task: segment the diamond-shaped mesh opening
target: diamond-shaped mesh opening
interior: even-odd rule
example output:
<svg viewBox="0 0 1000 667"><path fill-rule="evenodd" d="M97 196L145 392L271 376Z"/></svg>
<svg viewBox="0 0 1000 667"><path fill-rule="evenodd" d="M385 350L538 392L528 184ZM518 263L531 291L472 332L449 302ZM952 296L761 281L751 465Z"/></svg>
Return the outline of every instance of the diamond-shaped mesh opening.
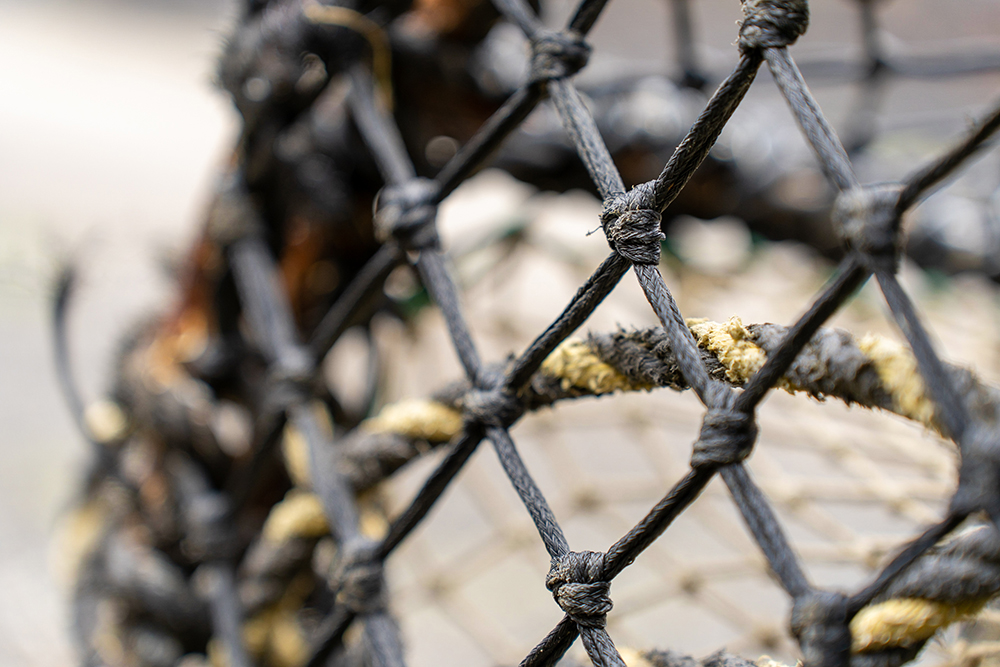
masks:
<svg viewBox="0 0 1000 667"><path fill-rule="evenodd" d="M526 74L466 142L428 141L423 156L407 150L423 129L393 104L414 100L421 40L394 21L406 7L251 2L221 64L220 81L232 94L246 122L231 172L220 186L181 309L126 350L117 397L128 412L87 426L100 456L89 495L98 528L80 576L77 616L89 663L400 664L405 652L391 610L402 610L418 656L430 661L432 638L454 648L466 663L555 664L579 638L580 656L596 665L679 664L687 659L663 649L702 654L722 644L742 653L768 652L819 667L866 664L894 667L915 658L937 630L977 612L1000 587L997 393L968 370L943 363L899 276L904 216L987 144L1000 122L1000 109L985 114L964 138L890 183L864 184L849 155L871 141L870 127L859 121L845 146L814 100L790 52L810 21L806 0L745 0L735 49L740 57L655 177L627 185L594 114L572 79L591 57L586 38L606 2L585 0L568 13L564 27L548 27L524 0L497 0L495 10L525 35L530 55ZM783 324L685 319L664 276L662 218L690 183L712 195L711 181L692 181L764 66L770 72L817 161L832 199L831 225L841 259L832 276L809 287L803 314ZM510 297L463 293L437 224L439 205L484 163L522 122L542 136L546 125L531 113L545 100L602 202L591 214L611 249L603 258L568 257L587 272L577 291L550 305L531 297L535 314L505 312ZM426 334L407 354L422 385L450 358L461 380L364 414L382 392L375 363L359 364L356 406L317 381L326 352L354 326L362 325L361 343L405 338L395 325L372 317L385 290ZM902 338L852 335L826 326L865 284L880 291ZM951 440L960 465L937 442L895 422L854 430L839 407L798 404L774 388L891 411ZM870 87L886 72L972 68L960 60L894 59L881 45L872 2L861 3ZM553 283L574 284L564 258L521 265L536 295ZM509 339L486 335L485 319L517 328L544 310L546 324L510 352ZM689 40L679 39L684 86L705 89L708 79ZM464 253L471 276L515 260L476 252L474 238ZM249 434L227 428L226 401L250 408ZM467 25L443 25L417 10L404 18L458 39ZM347 173L316 148L359 156ZM515 248L526 227L513 225L495 248ZM689 36L685 1L672 5L680 36ZM392 488L373 489L407 462L441 450L406 468ZM516 582L541 580L547 589L510 596ZM501 153L497 160L516 174L532 169ZM643 394L660 386L688 392L679 398ZM636 328L594 327L610 314ZM498 509L521 505L528 523ZM455 128L475 121L472 113L448 119ZM635 392L638 396L594 401L588 397ZM746 662L721 653L703 662ZM689 252L681 236L666 247ZM321 249L339 254L322 266ZM570 338L587 322L590 336ZM781 630L788 616L794 642ZM740 294L738 277L725 292Z"/></svg>

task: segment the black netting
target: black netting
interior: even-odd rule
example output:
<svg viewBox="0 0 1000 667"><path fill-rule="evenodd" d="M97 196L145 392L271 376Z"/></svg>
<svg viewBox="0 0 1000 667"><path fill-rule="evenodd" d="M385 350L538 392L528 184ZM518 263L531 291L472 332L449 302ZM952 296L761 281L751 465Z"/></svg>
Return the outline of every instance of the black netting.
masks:
<svg viewBox="0 0 1000 667"><path fill-rule="evenodd" d="M285 598L309 568L320 537L330 534L337 547L326 578L288 604L308 617L312 638L305 664L403 665L404 651L388 609L383 564L428 513L482 441L488 441L534 524L552 563L545 584L566 616L527 653L521 665L555 664L579 636L594 665L625 665L606 629L611 582L651 545L719 473L782 588L792 600L791 628L810 667L858 665L893 667L913 658L933 634L937 616L954 619L980 607L1000 589L1000 465L996 393L965 372L942 362L898 278L904 215L987 143L1000 124L1000 108L989 113L955 148L896 183L865 185L856 177L850 155L870 139L870 127L856 127L846 149L821 112L789 51L809 25L806 0L745 0L737 42L739 60L655 179L628 188L572 76L588 64L587 35L604 8L602 0L583 0L562 29L548 29L525 0L496 0L496 10L525 34L531 49L527 78L438 171L408 152L421 111L412 98L412 82L392 82L394 66L404 73L428 64L404 60L421 45L394 43L393 21L407 6L274 1L249 6L228 46L219 78L234 96L245 122L234 168L222 186L206 230L199 285L188 290L187 315L210 313L205 347L178 366L161 360L184 356L170 327L191 324L181 316L126 352L118 395L133 426L95 445L100 453L88 495L114 508L78 582L76 615L87 664L161 664L166 645L182 644L184 653L213 652L231 667L278 661L247 649L243 619ZM773 509L744 464L758 440L757 406L780 381L821 396L893 410L914 418L849 337L821 328L873 275L911 349L933 410L923 422L955 441L962 455L959 482L945 517L905 545L866 587L847 593L820 589L809 581ZM767 65L836 194L831 219L843 242L838 270L799 319L788 327L761 325L748 333L767 360L741 377L697 341L659 271L662 217L703 163L763 65ZM544 100L549 99L604 205L600 223L611 251L552 324L522 352L507 360L482 360L436 229L437 207ZM705 408L687 471L642 520L603 553L575 551L521 456L509 429L528 411L571 397L656 386L692 389ZM347 328L368 321L391 271L412 265L447 326L466 379L440 392L405 424L333 437L361 421L316 380L322 359ZM661 328L591 337L585 351L617 372L618 384L573 384L546 363L631 270ZM449 452L379 540L365 534L355 497L434 444L446 443ZM862 0L866 80L875 88L893 71L914 74L996 66L996 59L892 58L881 47L873 2ZM888 640L852 647L852 619L887 600L925 601L924 621ZM223 399L248 405L254 416L251 442L237 456L225 451L210 427L213 403ZM304 257L334 256L343 283L326 299L308 303L295 290L299 270L292 247ZM683 86L704 87L711 78L696 57L685 0L676 0L675 11ZM278 462L276 448L286 428L305 444L304 474ZM938 544L973 514L992 524ZM309 508L292 511L290 488L303 507L319 498L319 526L304 520ZM654 650L645 658L653 664L678 664L690 659ZM427 83L428 96L461 94L436 79ZM136 472L136 453L145 451L152 468ZM323 230L296 220L333 219ZM481 40L475 33L454 38L459 46ZM130 363L144 367L130 385ZM704 662L741 662L720 654ZM109 619L107 598L119 602ZM169 377L180 366L188 380Z"/></svg>

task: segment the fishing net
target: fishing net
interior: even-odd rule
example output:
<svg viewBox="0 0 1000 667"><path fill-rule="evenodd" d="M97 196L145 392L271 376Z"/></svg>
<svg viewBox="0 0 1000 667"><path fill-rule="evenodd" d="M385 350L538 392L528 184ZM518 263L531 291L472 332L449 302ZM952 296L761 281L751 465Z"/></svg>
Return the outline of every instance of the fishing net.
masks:
<svg viewBox="0 0 1000 667"><path fill-rule="evenodd" d="M64 374L75 413L97 456L72 525L76 578L74 617L86 665L280 665L520 664L681 665L724 645L700 664L771 664L761 653L815 665L897 666L915 658L939 632L982 611L1000 587L997 391L971 371L942 361L900 277L904 217L983 147L1000 124L1000 109L989 112L951 146L900 180L863 185L851 159L875 137L865 117L842 143L808 90L789 49L809 25L805 0L744 0L737 41L738 63L679 137L621 117L638 100L674 95L683 109L713 78L698 65L686 2L674 2L682 75L678 85L631 79L581 92L572 80L591 57L585 38L604 9L602 0L585 0L554 30L524 0L497 0L496 5L456 2L380 3L250 2L228 42L218 73L245 121L230 171L221 180L173 311L137 331L123 346L112 399L84 408ZM789 269L786 249L764 249L736 275L684 291L686 300L709 309L801 290L806 312L788 324L684 318L669 286L682 274L663 262L664 227L680 255L701 233L705 266L721 267L747 235L709 236L691 218L738 213L756 231L804 240L840 263L830 276ZM791 110L826 181L809 207L776 195L775 176L755 172L753 143L722 134L765 64ZM875 91L888 72L957 72L996 65L988 58L894 59L880 46L873 2L861 2L868 86ZM576 194L516 215L482 217L491 191L517 200L519 186L493 171L469 178L489 160L522 181L567 190L587 179L600 204ZM963 636L922 655L970 664L993 655L988 611ZM905 342L827 326L873 304L876 286ZM529 45L522 72L503 71L501 54L515 26ZM988 252L947 259L928 253L940 269L989 268ZM56 307L63 368L70 275L66 275ZM871 413L848 421L843 403L894 413L917 428ZM923 236L923 247L941 250L943 237ZM601 235L611 248L595 258Z"/></svg>

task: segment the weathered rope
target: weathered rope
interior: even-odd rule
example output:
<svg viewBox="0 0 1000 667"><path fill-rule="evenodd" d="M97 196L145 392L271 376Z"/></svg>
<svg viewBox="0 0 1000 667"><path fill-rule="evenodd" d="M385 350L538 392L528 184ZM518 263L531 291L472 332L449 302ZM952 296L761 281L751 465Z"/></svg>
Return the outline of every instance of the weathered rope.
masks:
<svg viewBox="0 0 1000 667"><path fill-rule="evenodd" d="M924 555L878 599L859 613L850 624L855 654L917 649L938 630L974 614L1000 590L1000 540L992 529L983 527L960 536ZM804 392L816 398L834 397L849 403L887 410L934 428L933 407L917 374L912 354L895 342L871 334L857 341L845 331L822 329L783 378L780 386L791 392ZM565 341L546 359L522 399L527 406L549 405L556 400L590 395L598 396L619 391L647 391L657 386L685 389L662 331L651 329ZM430 446L445 444L460 434L465 424L462 409L463 386L457 385L441 393L438 400L411 400L385 406L378 416L366 421L346 443L348 448L379 448L389 434L407 441L425 443L410 449L416 455ZM736 317L725 323L689 320L711 374L735 386L743 385L766 361L768 352L784 334L784 328L776 325L743 325ZM321 532L322 510L317 498L294 491L273 509L264 528L264 537L283 535L285 540L317 538ZM970 399L983 415L1000 410L1000 393L978 382L970 372L955 368L951 372L968 386ZM589 598L590 583L566 600L577 616L597 619L604 605ZM562 590L565 584L553 584L550 588Z"/></svg>
<svg viewBox="0 0 1000 667"><path fill-rule="evenodd" d="M742 0L745 18L740 25L739 45L744 50L778 47L786 47L792 44L806 31L809 21L809 8L806 0Z"/></svg>
<svg viewBox="0 0 1000 667"><path fill-rule="evenodd" d="M1000 401L969 372L943 365L897 279L901 215L996 130L996 116L953 152L899 185L861 186L845 149L810 94L787 49L809 25L806 0L743 0L739 61L655 180L627 189L595 119L570 77L585 64L590 51L584 40L607 0L582 0L561 32L549 32L526 0L495 0L495 9L521 27L532 47L530 76L432 180L426 164L409 155L421 132L402 131L384 105L375 104L362 41L329 25L344 27L369 41L374 77L384 90L410 78L408 58L388 60L397 49L435 70L434 64L396 22L408 3L317 4L311 0L251 1L219 72L245 120L230 183L220 190L206 236L219 257L199 259L203 291L186 304L201 313L185 351L179 326L162 327L143 353L125 356L119 397L128 414L122 421L104 409L104 428L84 427L127 481L119 487L111 474L95 479L92 494L122 495L121 502L93 505L76 612L92 663L176 665L183 650L206 654L216 666L250 667L259 661L284 667L343 663L403 666L399 632L386 610L384 561L428 513L482 440L490 440L504 470L553 561L547 584L566 617L526 657L522 667L555 663L578 636L597 667L626 667L605 627L611 582L720 474L779 583L793 600L791 628L810 667L894 667L914 657L935 630L978 609L999 587L1000 539L991 527L934 546L976 511L986 511L1000 525L996 442ZM765 60L829 178L840 191L834 220L849 250L835 277L791 328L684 320L659 270L662 214L701 166ZM945 517L896 554L869 585L850 596L812 587L766 498L742 465L756 441L755 409L774 385L897 412L952 437L962 453L959 488ZM504 365L484 365L462 308L456 282L438 246L436 208L548 93L605 206L601 223L613 253L523 356ZM686 475L605 553L576 552L521 457L507 428L526 412L562 399L657 387L692 388L707 409ZM361 302L379 292L389 270L409 260L445 321L466 378L426 401L388 409L336 441L359 420L316 383L317 364L348 323L368 321ZM304 346L309 321L283 271L312 240L294 241L300 224L310 237L351 227L354 238L309 258L330 257L352 284L328 312L316 345ZM566 342L630 267L663 328ZM855 339L821 327L873 273L914 353L881 339ZM365 521L364 491L421 453L449 441L453 446L393 523ZM254 414L252 435L227 443L210 426L227 396ZM427 92L399 87L403 121ZM746 661L721 653L700 662L705 667L745 667ZM689 667L685 657L649 653L650 664ZM452 64L470 56L474 36L456 52L442 51ZM467 27L483 35L494 19L489 13ZM110 601L122 611L116 620L96 613ZM223 352L213 361L201 353L212 344Z"/></svg>
<svg viewBox="0 0 1000 667"><path fill-rule="evenodd" d="M932 401L916 368L914 356L904 345L878 335L866 335L858 339L843 330L821 329L777 385L790 393L803 392L816 399L836 398L850 405L887 410L931 428L937 428ZM660 386L680 390L688 388L679 373L669 343L660 328L592 335L587 340L571 339L560 344L545 360L522 399L527 406L536 407L567 398L604 395L620 391L647 391ZM687 323L698 341L703 361L712 376L737 387L746 383L762 366L787 331L784 326L769 324L745 325L735 316L724 324L691 318ZM463 387L458 384L439 395L442 400L407 400L384 407L380 414L362 424L361 431L374 434L394 434L435 444L445 443L459 433L463 422L459 398ZM950 372L961 384L980 417L996 422L1000 416L1000 391L981 383L970 371L952 366Z"/></svg>
<svg viewBox="0 0 1000 667"><path fill-rule="evenodd" d="M916 370L916 362L906 347L874 334L857 339L842 330L821 329L778 384L790 393L802 392L819 399L834 397L847 403L888 410L934 429L934 406ZM297 645L292 601L295 596L283 590L289 574L308 560L316 542L330 532L319 498L311 492L294 489L272 509L245 564L247 575L240 592L250 616L244 626L252 651L270 653L275 664L292 666L305 649ZM548 356L520 399L526 408L537 408L563 399L666 387L681 391L686 388L664 333L657 328L567 339ZM460 435L467 420L462 408L470 389L463 383L448 388L435 399L406 400L386 406L342 443L341 473L356 491L368 488L411 459ZM862 610L851 623L854 652L888 650L926 641L938 629L977 612L998 589L998 584L983 584L962 595L918 597L897 582L889 597ZM695 319L687 321L711 376L740 387L761 368L786 331L781 325L743 325L737 317L723 323ZM993 557L1000 564L1000 548L989 529L975 533L979 551L958 541L943 552L968 572L1000 571L1000 565L983 570L984 558ZM952 367L951 374L961 382L980 416L996 422L1000 413L1000 392L979 382L971 372ZM300 487L309 487L309 467L302 438L293 427L286 427L285 462ZM957 554L978 554L981 560L974 565ZM929 555L919 562L939 563L942 557Z"/></svg>

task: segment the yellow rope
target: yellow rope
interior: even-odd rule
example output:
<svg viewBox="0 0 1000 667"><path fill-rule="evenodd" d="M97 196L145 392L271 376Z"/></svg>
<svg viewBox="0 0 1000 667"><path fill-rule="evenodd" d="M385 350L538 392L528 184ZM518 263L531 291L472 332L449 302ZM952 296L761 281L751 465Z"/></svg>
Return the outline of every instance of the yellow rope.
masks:
<svg viewBox="0 0 1000 667"><path fill-rule="evenodd" d="M395 433L414 439L426 440L435 444L447 443L462 430L463 418L459 411L435 401L429 400L415 399L402 401L386 406L377 416L362 423L361 428L371 433Z"/></svg>
<svg viewBox="0 0 1000 667"><path fill-rule="evenodd" d="M652 390L652 385L635 383L608 364L604 362L582 341L571 339L562 343L546 358L540 369L543 374L561 380L562 390L567 391L573 388L583 389L595 395L607 394L616 391Z"/></svg>
<svg viewBox="0 0 1000 667"><path fill-rule="evenodd" d="M297 618L297 613L313 589L312 577L307 575L294 578L277 603L259 612L243 624L243 638L248 650L259 659L266 658L264 663L276 667L298 667L306 662L308 655L308 642Z"/></svg>
<svg viewBox="0 0 1000 667"><path fill-rule="evenodd" d="M311 488L311 478L309 466L309 457L308 448L305 438L299 430L289 423L285 427L281 447L282 454L287 472L294 483L298 487Z"/></svg>
<svg viewBox="0 0 1000 667"><path fill-rule="evenodd" d="M932 428L937 428L934 418L934 405L927 392L913 355L902 345L894 341L869 333L858 342L859 349L871 360L884 386L893 398L894 412Z"/></svg>
<svg viewBox="0 0 1000 667"><path fill-rule="evenodd" d="M106 399L102 399L91 403L86 407L83 415L84 423L89 434L97 442L103 444L110 444L122 439L128 431L129 424L127 415L116 402Z"/></svg>
<svg viewBox="0 0 1000 667"><path fill-rule="evenodd" d="M855 652L871 651L923 641L950 623L967 618L981 609L986 599L952 606L920 599L899 599L888 601L866 608L856 616L851 625ZM875 335L867 335L859 341L858 347L871 361L893 403L894 412L933 428L933 405L921 380L912 354L902 345ZM598 395L621 391L649 390L651 386L634 383L614 368L600 359L583 340L566 340L546 359L539 372L559 380L564 391L575 388ZM459 433L462 427L461 412L450 407L430 400L410 400L388 406L376 417L365 422L361 427L370 432L392 432L437 443L446 442ZM734 383L744 384L766 362L766 352L751 341L750 333L737 317L722 324L702 319L687 320L700 347L713 353L726 370L727 377ZM783 379L777 385L792 393L802 389ZM643 665L643 658L638 653L629 655L636 665Z"/></svg>
<svg viewBox="0 0 1000 667"><path fill-rule="evenodd" d="M294 538L319 538L329 533L329 527L319 497L312 493L296 489L292 489L285 495L284 499L271 508L262 530L263 539L278 543Z"/></svg>
<svg viewBox="0 0 1000 667"><path fill-rule="evenodd" d="M743 384L756 373L766 360L766 353L750 340L751 336L738 316L733 318L722 324L699 318L688 318L686 322L700 347L713 353L726 369L727 378L735 383ZM784 388L788 387L788 382L783 379L777 383Z"/></svg>
<svg viewBox="0 0 1000 667"><path fill-rule="evenodd" d="M917 369L915 360L907 348L893 341L871 334L858 341L858 347L870 360L892 401L894 412L932 428L936 426L933 420L934 408ZM617 391L636 391L653 389L653 385L634 382L601 359L583 340L569 339L558 346L541 365L540 372L544 375L559 380L563 390L579 389L594 395L608 394ZM370 432L390 432L438 444L446 442L459 433L462 427L462 417L458 410L431 400L407 400L385 407L378 416L363 423L361 427ZM751 341L750 333L737 316L724 323L719 323L701 319L688 319L688 324L700 347L712 353L724 367L728 379L739 385L749 380L766 361L766 352ZM782 377L777 386L793 393L805 389Z"/></svg>
<svg viewBox="0 0 1000 667"><path fill-rule="evenodd" d="M981 610L989 598L954 605L914 598L901 598L888 600L862 609L852 620L850 625L852 637L852 651L856 653L875 651L897 647L905 647L928 639L938 631L954 622L970 618Z"/></svg>
<svg viewBox="0 0 1000 667"><path fill-rule="evenodd" d="M914 357L906 346L875 334L867 334L857 342L858 349L868 358L892 400L894 413L937 430L937 425L933 418L934 406L921 377ZM687 322L700 347L713 353L726 370L727 378L739 385L748 381L766 360L766 353L750 340L749 332L737 316L724 323L713 322L703 319L688 319ZM775 385L791 393L804 389L783 378Z"/></svg>
<svg viewBox="0 0 1000 667"><path fill-rule="evenodd" d="M391 111L394 105L392 88L391 51L388 37L382 27L361 13L346 7L322 5L316 2L310 2L304 6L304 16L314 23L344 27L359 34L368 41L372 52L372 72L386 108Z"/></svg>

